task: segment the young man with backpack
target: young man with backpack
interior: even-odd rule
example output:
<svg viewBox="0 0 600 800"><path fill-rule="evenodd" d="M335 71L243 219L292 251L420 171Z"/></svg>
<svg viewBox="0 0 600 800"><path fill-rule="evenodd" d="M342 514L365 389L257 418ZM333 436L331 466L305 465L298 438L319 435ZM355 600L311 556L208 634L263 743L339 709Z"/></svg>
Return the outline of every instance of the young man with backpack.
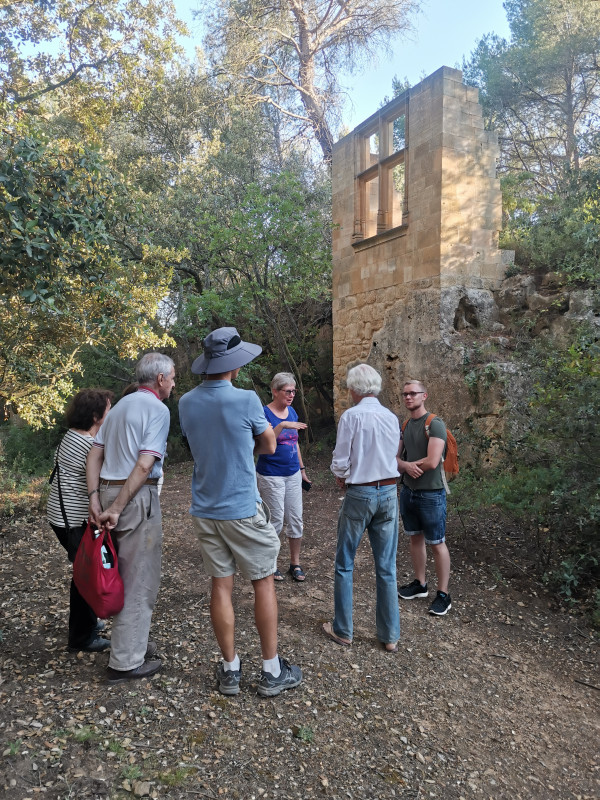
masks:
<svg viewBox="0 0 600 800"><path fill-rule="evenodd" d="M412 582L399 588L398 596L405 600L428 597L428 589L426 580L427 544L431 546L437 580L437 594L429 609L430 614L443 616L451 609L451 600L448 588L450 569L450 557L445 541L446 515L446 488L443 459L448 437L445 424L439 417L428 414L424 404L428 396L425 386L419 381L411 380L405 382L402 395L406 408L410 414L410 419L402 426L403 435L397 460L399 471L403 474L400 498L400 511L406 535L410 537L410 552L415 578Z"/></svg>

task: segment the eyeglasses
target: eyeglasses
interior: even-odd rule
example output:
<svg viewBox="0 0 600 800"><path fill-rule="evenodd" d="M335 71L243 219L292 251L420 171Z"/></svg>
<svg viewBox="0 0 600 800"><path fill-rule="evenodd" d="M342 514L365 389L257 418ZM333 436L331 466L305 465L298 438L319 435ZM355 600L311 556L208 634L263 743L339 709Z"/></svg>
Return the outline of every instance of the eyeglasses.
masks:
<svg viewBox="0 0 600 800"><path fill-rule="evenodd" d="M286 390L281 390L287 395L295 395L297 391L296 389L284 389Z"/></svg>
<svg viewBox="0 0 600 800"><path fill-rule="evenodd" d="M422 394L425 392L421 391L417 392L412 391L410 392L404 392L403 391L402 396L404 399L409 398L415 398L418 394Z"/></svg>

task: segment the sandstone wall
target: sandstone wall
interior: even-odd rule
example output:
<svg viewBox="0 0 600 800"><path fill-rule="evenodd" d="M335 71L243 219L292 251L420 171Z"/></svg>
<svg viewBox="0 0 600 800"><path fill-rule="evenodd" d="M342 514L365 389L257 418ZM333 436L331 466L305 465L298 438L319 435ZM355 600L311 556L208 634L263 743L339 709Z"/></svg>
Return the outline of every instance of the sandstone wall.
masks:
<svg viewBox="0 0 600 800"><path fill-rule="evenodd" d="M497 242L501 221L501 191L495 174L498 151L495 135L485 131L476 89L463 85L461 72L444 66L401 97L394 100L337 143L333 156L333 264L334 382L337 414L348 404L343 382L348 364L365 359L384 374L383 401L400 412L403 406L399 395L404 377L420 378L429 384L432 408L451 419L461 417L469 397L462 376L463 350L455 335L471 325L470 319L488 327L499 325L492 290L499 287L505 268ZM405 188L401 219L397 211L398 197L386 204L387 193L380 191L394 157L389 123L399 112L405 115L406 128L403 161ZM373 220L373 201L378 202L377 220ZM361 199L361 180L369 179Z"/></svg>

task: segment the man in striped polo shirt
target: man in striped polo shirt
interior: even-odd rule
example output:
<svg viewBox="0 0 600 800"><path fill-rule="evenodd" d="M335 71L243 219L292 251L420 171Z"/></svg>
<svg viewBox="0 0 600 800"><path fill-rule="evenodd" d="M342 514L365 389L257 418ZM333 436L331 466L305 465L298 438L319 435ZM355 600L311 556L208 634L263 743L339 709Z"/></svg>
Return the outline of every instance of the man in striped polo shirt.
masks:
<svg viewBox="0 0 600 800"><path fill-rule="evenodd" d="M136 365L136 375L139 385L138 391L123 397L111 411L95 439L87 460L87 479L90 502L89 515L94 524L111 530L118 553L118 565L125 589L125 605L113 622L108 677L110 684L148 677L161 669L161 660L151 658L156 652L156 644L148 641L152 614L158 591L161 573L162 523L157 484L161 475L171 415L162 401L168 398L175 384L173 359L160 353L148 353Z"/></svg>

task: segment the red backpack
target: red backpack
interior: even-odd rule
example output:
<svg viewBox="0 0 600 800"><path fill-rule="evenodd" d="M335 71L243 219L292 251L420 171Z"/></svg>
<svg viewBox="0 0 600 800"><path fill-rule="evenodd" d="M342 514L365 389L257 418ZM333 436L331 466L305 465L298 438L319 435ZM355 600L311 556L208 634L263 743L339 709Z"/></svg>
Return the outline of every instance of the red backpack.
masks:
<svg viewBox="0 0 600 800"><path fill-rule="evenodd" d="M455 437L448 428L446 428L447 438L445 450L445 454L442 458L443 467L442 476L446 490L449 493L447 482L452 480L459 474L458 453L457 443ZM430 426L432 421L437 415L430 413L427 417L425 423L425 433L428 439L430 435ZM407 420L401 425L402 435L404 432L409 420Z"/></svg>

